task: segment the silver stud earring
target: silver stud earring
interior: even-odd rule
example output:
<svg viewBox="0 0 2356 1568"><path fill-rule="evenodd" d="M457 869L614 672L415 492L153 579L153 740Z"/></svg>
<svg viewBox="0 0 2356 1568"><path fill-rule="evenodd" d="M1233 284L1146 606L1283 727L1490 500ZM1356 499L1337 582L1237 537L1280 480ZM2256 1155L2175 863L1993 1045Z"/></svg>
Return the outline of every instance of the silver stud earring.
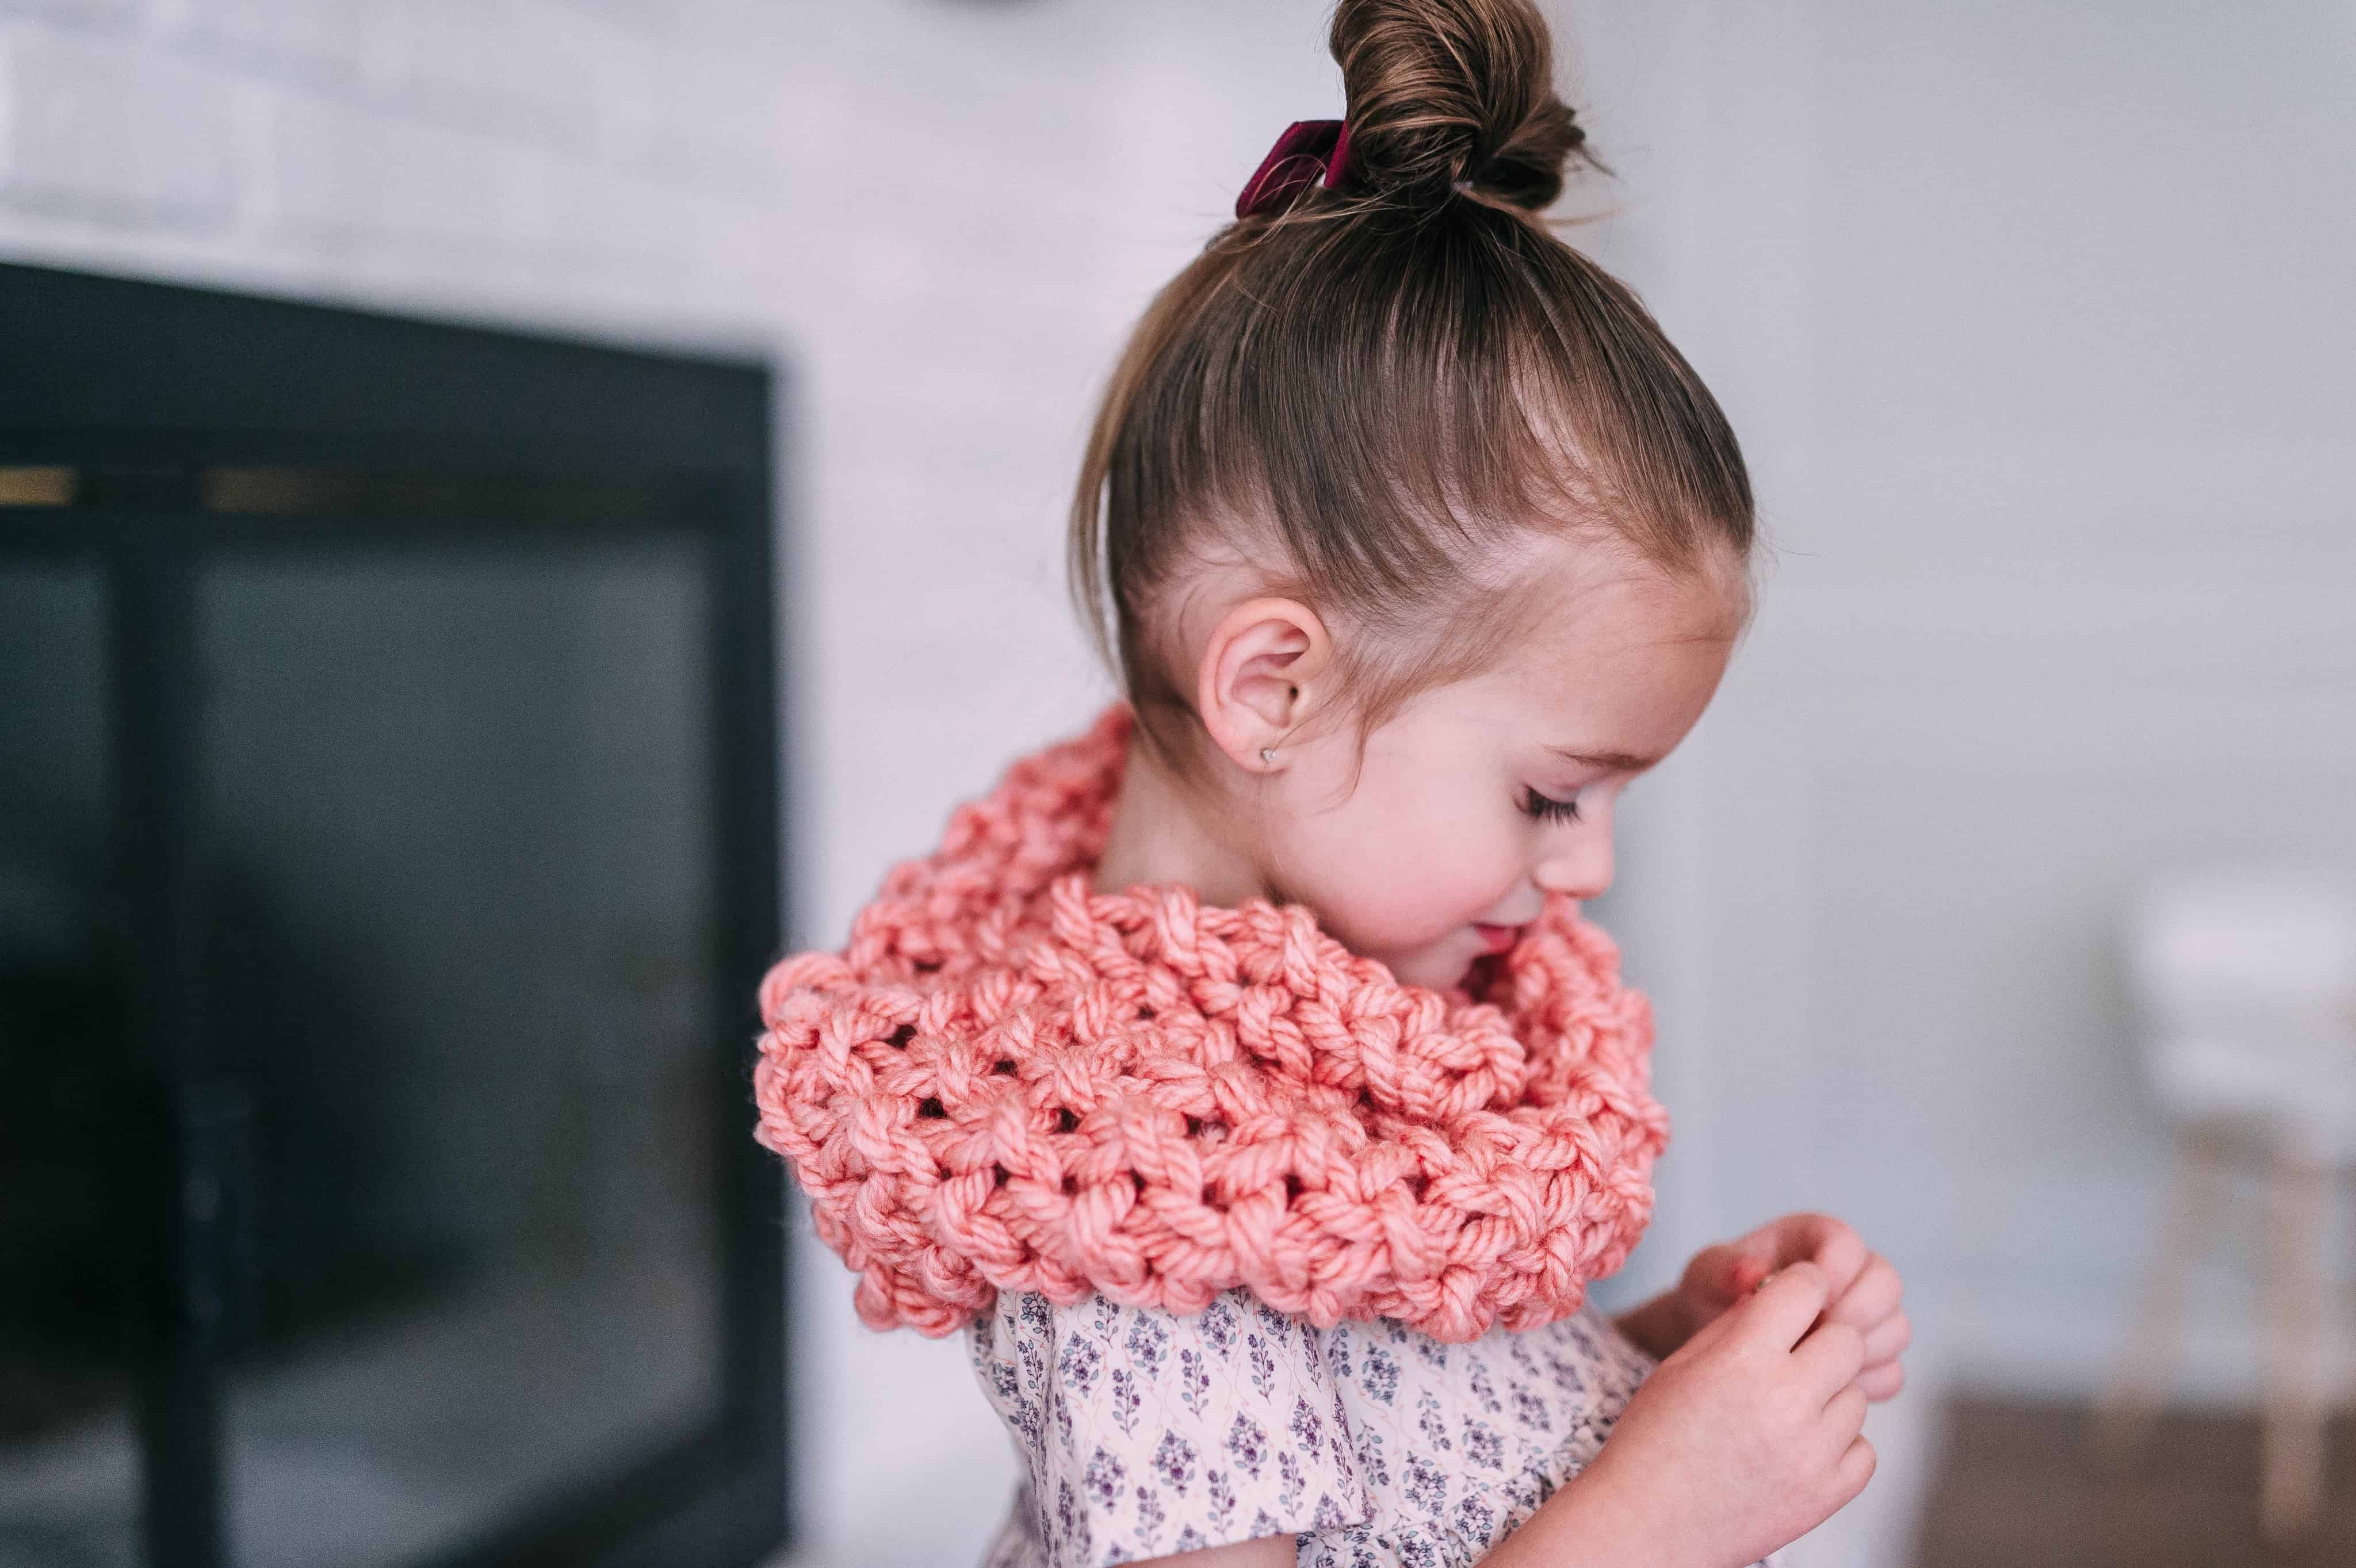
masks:
<svg viewBox="0 0 2356 1568"><path fill-rule="evenodd" d="M1264 764L1273 764L1274 752L1272 747L1263 746L1259 751L1260 757Z"/></svg>

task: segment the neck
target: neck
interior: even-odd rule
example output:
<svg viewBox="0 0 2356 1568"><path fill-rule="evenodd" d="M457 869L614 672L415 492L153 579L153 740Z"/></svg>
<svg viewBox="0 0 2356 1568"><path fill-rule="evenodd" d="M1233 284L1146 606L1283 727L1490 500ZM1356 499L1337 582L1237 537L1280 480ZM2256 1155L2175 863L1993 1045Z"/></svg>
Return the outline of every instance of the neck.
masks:
<svg viewBox="0 0 2356 1568"><path fill-rule="evenodd" d="M1133 732L1127 742L1122 777L1107 843L1094 873L1092 891L1117 894L1138 883L1180 883L1191 886L1205 904L1233 907L1252 897L1274 897L1246 844L1248 837L1225 809L1203 802L1183 781L1169 773L1139 735Z"/></svg>

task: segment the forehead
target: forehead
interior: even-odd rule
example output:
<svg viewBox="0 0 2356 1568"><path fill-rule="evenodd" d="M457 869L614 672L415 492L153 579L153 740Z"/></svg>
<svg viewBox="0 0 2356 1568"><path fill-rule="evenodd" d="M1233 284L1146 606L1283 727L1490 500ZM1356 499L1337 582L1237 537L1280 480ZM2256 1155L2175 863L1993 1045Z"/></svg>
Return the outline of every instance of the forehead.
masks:
<svg viewBox="0 0 2356 1568"><path fill-rule="evenodd" d="M1687 571L1665 568L1617 545L1580 542L1548 535L1533 544L1520 568L1526 618L1524 664L1580 662L1617 650L1658 651L1684 644L1730 645L1740 635L1751 609L1747 578L1730 551L1717 553Z"/></svg>
<svg viewBox="0 0 2356 1568"><path fill-rule="evenodd" d="M1510 655L1484 681L1489 695L1522 721L1568 723L1640 715L1650 707L1686 708L1713 691L1749 614L1748 584L1739 562L1730 557L1692 571L1673 573L1620 550L1557 541L1533 550L1526 565L1523 629Z"/></svg>

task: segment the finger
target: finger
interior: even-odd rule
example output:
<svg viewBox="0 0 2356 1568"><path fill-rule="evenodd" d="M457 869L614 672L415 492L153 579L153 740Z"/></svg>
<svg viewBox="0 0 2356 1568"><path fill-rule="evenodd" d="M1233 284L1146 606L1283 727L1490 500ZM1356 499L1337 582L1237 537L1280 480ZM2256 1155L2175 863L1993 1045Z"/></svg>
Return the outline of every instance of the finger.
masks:
<svg viewBox="0 0 2356 1568"><path fill-rule="evenodd" d="M1902 1283L1894 1266L1879 1253L1871 1253L1857 1276L1846 1290L1838 1290L1827 1313L1828 1319L1847 1322L1867 1330L1897 1311L1902 1298Z"/></svg>
<svg viewBox="0 0 2356 1568"><path fill-rule="evenodd" d="M1837 1300L1856 1282L1871 1254L1856 1230L1846 1222L1828 1215L1811 1212L1790 1217L1791 1235L1806 1249L1799 1254L1822 1266L1827 1275L1831 1295Z"/></svg>
<svg viewBox="0 0 2356 1568"><path fill-rule="evenodd" d="M1836 1475L1843 1506L1860 1493L1870 1479L1878 1466L1878 1456L1870 1442L1860 1434L1850 1444L1836 1466Z"/></svg>
<svg viewBox="0 0 2356 1568"><path fill-rule="evenodd" d="M1877 1364L1869 1364L1861 1369L1852 1386L1860 1390L1867 1400L1877 1402L1891 1399L1902 1389L1904 1381L1903 1363L1893 1359Z"/></svg>
<svg viewBox="0 0 2356 1568"><path fill-rule="evenodd" d="M1867 1327L1865 1331L1865 1361L1869 1367L1894 1359L1908 1348L1912 1340L1911 1319L1901 1310Z"/></svg>
<svg viewBox="0 0 2356 1568"><path fill-rule="evenodd" d="M1756 1232L1737 1241L1716 1243L1697 1252L1687 1265L1682 1283L1690 1294L1708 1305L1720 1309L1734 1303L1757 1286L1781 1260L1774 1256L1772 1237Z"/></svg>
<svg viewBox="0 0 2356 1568"><path fill-rule="evenodd" d="M1778 1349L1787 1350L1799 1342L1828 1298L1828 1286L1823 1269L1804 1260L1779 1270L1729 1316L1739 1316L1742 1322L1740 1330Z"/></svg>
<svg viewBox="0 0 2356 1568"><path fill-rule="evenodd" d="M1837 1392L1826 1407L1822 1430L1833 1440L1827 1444L1826 1452L1839 1453L1861 1433L1869 1407L1867 1394L1852 1381Z"/></svg>
<svg viewBox="0 0 2356 1568"><path fill-rule="evenodd" d="M1744 1256L1734 1243L1716 1243L1696 1252L1686 1269L1682 1283L1693 1295L1719 1307L1731 1303L1741 1294L1735 1284L1735 1273Z"/></svg>
<svg viewBox="0 0 2356 1568"><path fill-rule="evenodd" d="M1680 1348L1679 1353L1698 1353L1731 1334L1751 1332L1746 1327L1745 1301L1736 1301L1714 1309L1703 1310L1694 1315L1703 1320Z"/></svg>
<svg viewBox="0 0 2356 1568"><path fill-rule="evenodd" d="M1820 1402L1828 1402L1857 1379L1864 1367L1863 1337L1851 1326L1827 1322L1816 1327L1798 1343L1792 1355L1808 1386L1815 1391Z"/></svg>

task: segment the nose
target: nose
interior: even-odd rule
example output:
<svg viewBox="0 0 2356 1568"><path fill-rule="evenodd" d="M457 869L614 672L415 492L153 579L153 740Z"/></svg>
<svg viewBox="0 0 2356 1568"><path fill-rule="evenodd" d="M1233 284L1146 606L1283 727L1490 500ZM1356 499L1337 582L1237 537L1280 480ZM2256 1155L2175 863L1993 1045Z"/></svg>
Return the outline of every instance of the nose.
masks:
<svg viewBox="0 0 2356 1568"><path fill-rule="evenodd" d="M1533 877L1543 891L1566 893L1581 902L1601 897L1611 886L1615 870L1612 827L1612 806L1608 797L1580 821L1565 824L1548 837Z"/></svg>

